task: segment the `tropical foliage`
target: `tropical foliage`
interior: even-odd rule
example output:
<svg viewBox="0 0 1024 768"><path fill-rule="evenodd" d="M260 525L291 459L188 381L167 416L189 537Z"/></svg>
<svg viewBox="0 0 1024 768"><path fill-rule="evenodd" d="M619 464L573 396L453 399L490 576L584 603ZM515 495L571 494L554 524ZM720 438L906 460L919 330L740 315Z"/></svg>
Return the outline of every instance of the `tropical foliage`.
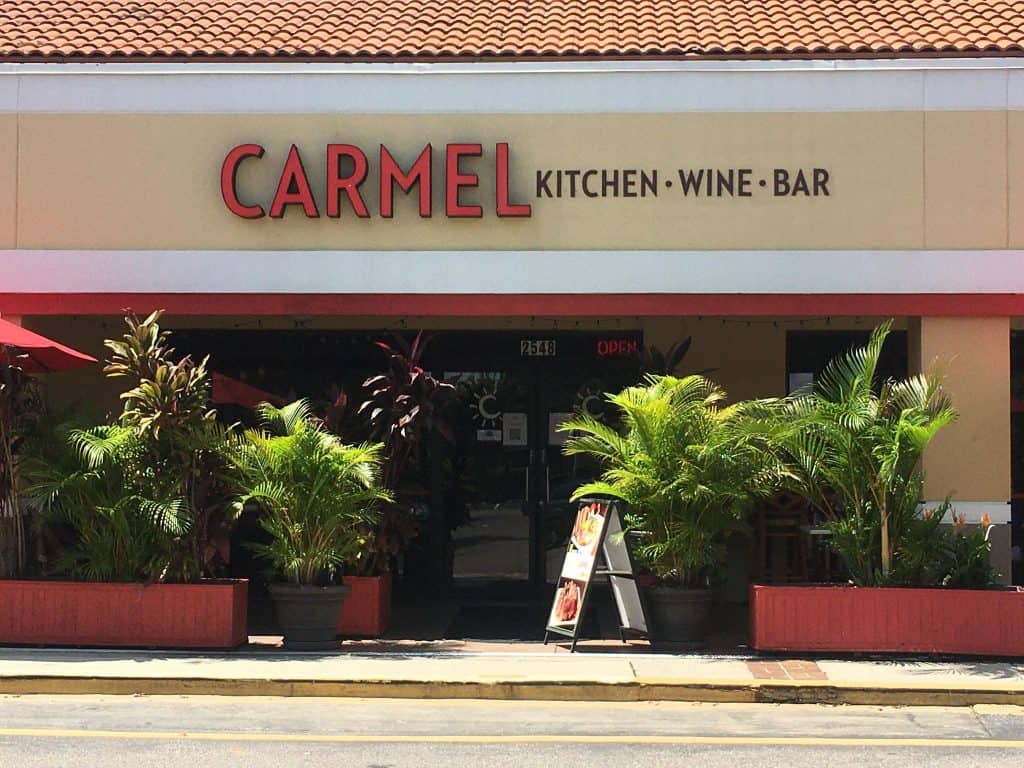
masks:
<svg viewBox="0 0 1024 768"><path fill-rule="evenodd" d="M357 414L363 418L361 434L369 441L381 443L381 486L389 492L394 501L382 505L375 524L364 532L365 546L351 564L362 575L375 575L387 571L390 558L406 550L418 533L418 525L411 510L422 502L429 486L428 444L436 437L451 441L452 433L445 415L446 407L455 402L456 390L452 385L439 381L424 370L421 360L430 338L419 332L410 344L399 336L393 345L382 342L376 344L386 357L386 368L383 373L369 378L362 384L367 398L358 406Z"/></svg>
<svg viewBox="0 0 1024 768"><path fill-rule="evenodd" d="M706 582L709 572L724 561L726 535L744 527L744 516L753 497L769 493L775 487L781 469L771 452L761 450L760 439L736 428L743 416L743 405L724 406L725 392L704 376L694 375L680 378L651 375L642 386L630 387L608 398L621 412L622 432L586 416L576 416L561 428L572 433L564 449L569 455L582 454L596 458L605 468L600 479L576 489L574 499L594 494L615 497L627 502L627 527L640 536L640 558L665 584L696 585Z"/></svg>
<svg viewBox="0 0 1024 768"><path fill-rule="evenodd" d="M213 535L226 533L232 519L231 509L216 486L217 473L222 466L227 433L207 406L211 386L205 360L198 363L187 357L178 358L169 343L169 334L159 328L159 311L142 320L131 314L126 317L127 332L119 339L105 341L111 356L104 371L109 378L127 378L131 387L121 395L122 411L114 423L90 428L71 423L57 432L58 444L34 457L26 466L27 497L53 521L70 528L69 544L61 563L76 578L107 581L195 581L214 572Z"/></svg>
<svg viewBox="0 0 1024 768"><path fill-rule="evenodd" d="M950 508L948 501L925 516L919 515L924 481L921 460L924 450L941 428L955 421L957 414L939 375L917 375L898 380L878 380L878 362L892 323L887 322L876 328L865 346L853 349L831 361L810 392L781 401L763 401L749 410L764 409L752 423L755 431L778 446L790 470L786 476L792 488L825 513L832 534L831 543L842 558L853 582L860 585L913 584L989 583L993 574L977 570L980 555L987 564L987 531L973 541L979 554L966 553L962 525L953 531L939 525Z"/></svg>
<svg viewBox="0 0 1024 768"><path fill-rule="evenodd" d="M50 445L46 452L28 459L25 472L29 484L26 494L31 504L44 512L48 522L65 531L54 567L77 580L115 582L148 582L166 579L180 539L190 524L182 498L176 495L175 486L151 470L146 441L131 429L115 425L84 428L66 424L57 429L58 441Z"/></svg>
<svg viewBox="0 0 1024 768"><path fill-rule="evenodd" d="M247 430L228 453L230 462L229 477L240 493L233 504L237 513L251 502L264 509L261 525L270 536L269 544L252 544L254 550L270 562L275 572L289 582L303 584L328 584L342 565L355 559L366 546L365 530L375 522L378 505L391 497L380 487L381 446L377 444L346 445L313 417L308 401L300 400L279 408L266 403L260 406L264 429Z"/></svg>
<svg viewBox="0 0 1024 768"><path fill-rule="evenodd" d="M24 456L20 447L32 433L35 422L42 413L41 400L34 380L23 371L22 358L13 347L0 346L0 577L23 574L28 564L27 542L29 538L20 497L20 472Z"/></svg>
<svg viewBox="0 0 1024 768"><path fill-rule="evenodd" d="M692 345L693 339L691 335L681 340L674 342L665 350L653 345L643 346L638 350L638 358L642 374L649 375L679 375L679 370ZM710 375L715 369L703 369L691 372L706 376Z"/></svg>

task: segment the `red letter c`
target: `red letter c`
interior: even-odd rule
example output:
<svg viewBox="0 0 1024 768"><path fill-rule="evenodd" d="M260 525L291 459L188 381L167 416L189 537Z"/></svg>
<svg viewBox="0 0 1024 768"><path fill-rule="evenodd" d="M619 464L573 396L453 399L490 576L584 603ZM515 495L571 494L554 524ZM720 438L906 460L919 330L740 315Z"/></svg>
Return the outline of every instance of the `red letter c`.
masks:
<svg viewBox="0 0 1024 768"><path fill-rule="evenodd" d="M242 160L249 157L261 158L264 154L264 148L256 144L242 144L231 150L226 157L222 166L220 177L221 194L228 209L237 216L247 219L254 219L263 217L266 213L260 205L245 205L238 200L236 186L236 175Z"/></svg>

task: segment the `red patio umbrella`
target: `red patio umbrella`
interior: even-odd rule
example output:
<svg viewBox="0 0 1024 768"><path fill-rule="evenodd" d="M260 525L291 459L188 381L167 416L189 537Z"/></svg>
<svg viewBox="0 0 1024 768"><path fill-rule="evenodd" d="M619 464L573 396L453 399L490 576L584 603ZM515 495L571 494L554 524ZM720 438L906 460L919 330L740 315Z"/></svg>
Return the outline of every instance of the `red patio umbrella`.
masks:
<svg viewBox="0 0 1024 768"><path fill-rule="evenodd" d="M255 408L260 402L268 402L279 407L285 404L285 399L220 373L212 372L211 402L218 405L234 404L249 408Z"/></svg>
<svg viewBox="0 0 1024 768"><path fill-rule="evenodd" d="M30 374L69 370L97 362L96 358L68 347L13 323L0 319L0 346L10 359L11 363L20 366L24 372Z"/></svg>

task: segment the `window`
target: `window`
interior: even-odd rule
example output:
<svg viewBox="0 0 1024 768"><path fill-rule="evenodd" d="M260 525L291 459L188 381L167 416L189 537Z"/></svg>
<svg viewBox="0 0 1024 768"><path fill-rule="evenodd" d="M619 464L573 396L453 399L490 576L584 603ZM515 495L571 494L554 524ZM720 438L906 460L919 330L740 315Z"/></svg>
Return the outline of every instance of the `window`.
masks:
<svg viewBox="0 0 1024 768"><path fill-rule="evenodd" d="M870 330L858 331L792 331L787 334L786 346L787 394L809 387L820 375L830 360L852 348L866 344L870 336ZM903 331L892 331L886 341L879 363L879 380L890 377L905 377L908 373L907 333Z"/></svg>

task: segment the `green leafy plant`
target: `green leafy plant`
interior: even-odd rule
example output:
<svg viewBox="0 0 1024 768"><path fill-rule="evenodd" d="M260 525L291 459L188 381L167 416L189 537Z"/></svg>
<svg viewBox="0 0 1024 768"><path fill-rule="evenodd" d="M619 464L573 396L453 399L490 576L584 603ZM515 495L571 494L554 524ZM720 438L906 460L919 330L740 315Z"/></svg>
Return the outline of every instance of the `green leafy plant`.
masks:
<svg viewBox="0 0 1024 768"><path fill-rule="evenodd" d="M59 559L73 576L90 580L191 582L213 574L216 567L212 537L226 534L235 516L217 482L228 434L208 407L211 380L205 362L177 356L169 343L169 333L159 328L160 311L142 320L130 313L126 317L127 332L120 338L104 341L111 355L103 372L110 378L126 378L131 386L120 397L123 408L114 423L87 429L75 424L58 431L54 451L40 451L27 468L28 495L50 520L71 528L66 556Z"/></svg>
<svg viewBox="0 0 1024 768"><path fill-rule="evenodd" d="M940 527L939 522L949 508L948 499L935 514L924 518L919 514L924 477L921 465L922 453L941 428L955 421L957 414L939 375L918 375L898 380L878 380L878 362L892 323L887 321L874 330L867 344L839 356L828 365L811 392L779 401L764 401L750 409L764 408L759 428L774 419L776 426L769 440L781 448L792 488L825 513L832 534L831 543L843 560L852 581L859 585L962 583L972 573L985 585L989 578L973 566L983 552L987 560L987 540L969 541Z"/></svg>
<svg viewBox="0 0 1024 768"><path fill-rule="evenodd" d="M299 584L328 584L336 570L352 560L366 547L365 528L376 521L378 505L391 499L380 486L381 445L377 444L346 445L312 416L308 402L302 399L279 408L265 403L259 407L265 429L249 430L237 439L228 454L230 462L229 477L239 494L233 505L239 514L246 504L255 503L265 511L260 523L270 536L270 543L251 545L286 581Z"/></svg>
<svg viewBox="0 0 1024 768"><path fill-rule="evenodd" d="M55 442L26 462L27 497L31 504L42 512L51 525L66 528L55 564L57 571L81 580L111 582L147 582L164 580L173 561L180 538L190 523L183 498L175 495L175 484L153 472L148 463L148 444L136 431L117 425L82 428L70 422L58 428Z"/></svg>
<svg viewBox="0 0 1024 768"><path fill-rule="evenodd" d="M743 406L724 406L725 392L702 375L684 377L648 376L643 386L630 387L608 398L621 412L622 432L583 415L566 422L561 429L573 433L565 447L567 455L584 454L595 458L605 467L600 479L577 488L574 499L590 495L612 496L627 502L626 526L640 536L639 556L665 585L699 586L726 557L725 538L729 533L746 528L743 517L753 497L771 493L781 469L771 452L762 451L757 436L735 428L743 416Z"/></svg>
<svg viewBox="0 0 1024 768"><path fill-rule="evenodd" d="M368 397L358 406L357 413L363 417L365 439L381 443L381 486L388 491L393 501L383 504L374 525L365 531L363 550L357 554L351 565L360 575L376 575L387 571L390 558L406 550L418 533L418 524L411 510L421 505L429 487L428 444L435 436L451 442L453 435L444 412L456 399L455 387L431 376L422 366L421 360L430 338L419 332L410 344L399 336L393 345L382 342L376 344L386 357L387 365L385 372L367 379L363 384Z"/></svg>
<svg viewBox="0 0 1024 768"><path fill-rule="evenodd" d="M19 497L20 489L20 472L26 455L23 449L26 438L32 434L44 410L37 381L26 374L22 366L23 358L14 347L0 346L0 578L23 574L29 565L28 554L29 531L26 525L25 511Z"/></svg>
<svg viewBox="0 0 1024 768"><path fill-rule="evenodd" d="M941 585L952 588L978 588L998 584L999 575L991 565L990 555L991 549L990 537L993 527L987 514L982 515L979 527L969 528L963 515L953 513L952 527L944 528L944 544L939 572Z"/></svg>

